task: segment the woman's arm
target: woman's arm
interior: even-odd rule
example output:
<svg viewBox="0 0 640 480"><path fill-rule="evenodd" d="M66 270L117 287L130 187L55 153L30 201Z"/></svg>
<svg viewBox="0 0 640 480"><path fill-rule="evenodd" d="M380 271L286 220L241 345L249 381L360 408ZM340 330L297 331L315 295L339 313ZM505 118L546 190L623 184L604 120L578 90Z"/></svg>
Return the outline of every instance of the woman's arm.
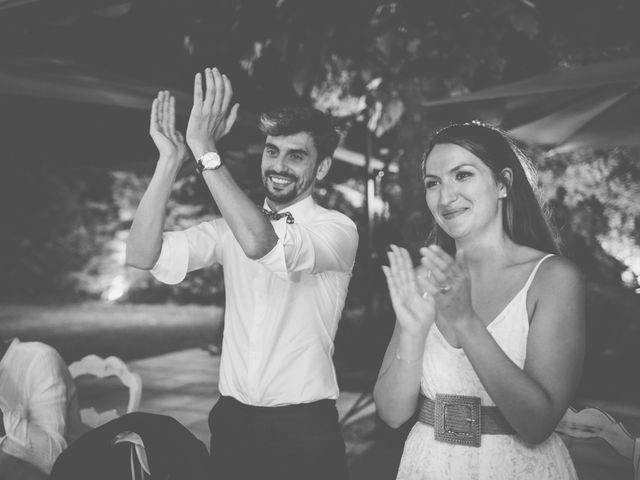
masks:
<svg viewBox="0 0 640 480"><path fill-rule="evenodd" d="M423 281L416 276L408 251L392 245L389 254L390 267L383 267L389 288L391 299L396 316L395 328L384 358L374 389L374 398L379 417L392 427L398 428L415 413L419 397L424 347L427 334L434 320L435 314L433 299Z"/></svg>
<svg viewBox="0 0 640 480"><path fill-rule="evenodd" d="M520 369L504 352L496 342L473 310L468 299L468 279L459 271L450 276L452 289L444 294L436 294L439 315L453 328L462 348L487 392L510 424L525 441L536 444L546 440L558 424L576 390L580 377L585 345L584 304L584 282L578 269L569 261L560 257L547 259L541 266L528 293L535 299L535 308L530 320L526 359L524 369ZM457 268L455 261L450 268Z"/></svg>
<svg viewBox="0 0 640 480"><path fill-rule="evenodd" d="M398 428L408 420L416 411L420 392L420 381L422 370L422 361L425 337L421 335L412 336L405 333L397 320L394 331L384 357L383 362L374 389L373 394L378 414L383 421L393 428Z"/></svg>
<svg viewBox="0 0 640 480"><path fill-rule="evenodd" d="M511 395L501 382L495 382L495 376L482 380L489 393L515 429L526 439L534 443L545 440L554 430L567 409L576 392L581 376L585 347L585 287L581 272L569 261L560 257L552 257L543 263L529 292L536 300L535 309L531 317L524 370L518 372L526 381L514 379Z"/></svg>

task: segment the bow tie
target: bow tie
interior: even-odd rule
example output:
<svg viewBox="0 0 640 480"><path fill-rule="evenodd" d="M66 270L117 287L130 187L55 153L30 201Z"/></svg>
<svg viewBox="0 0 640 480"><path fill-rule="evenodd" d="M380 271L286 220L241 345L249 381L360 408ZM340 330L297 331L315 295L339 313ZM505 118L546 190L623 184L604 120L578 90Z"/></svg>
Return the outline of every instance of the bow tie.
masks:
<svg viewBox="0 0 640 480"><path fill-rule="evenodd" d="M275 212L262 208L262 213L268 217L271 220L277 221L286 216L286 224L294 224L294 218L292 214L288 211L282 212Z"/></svg>

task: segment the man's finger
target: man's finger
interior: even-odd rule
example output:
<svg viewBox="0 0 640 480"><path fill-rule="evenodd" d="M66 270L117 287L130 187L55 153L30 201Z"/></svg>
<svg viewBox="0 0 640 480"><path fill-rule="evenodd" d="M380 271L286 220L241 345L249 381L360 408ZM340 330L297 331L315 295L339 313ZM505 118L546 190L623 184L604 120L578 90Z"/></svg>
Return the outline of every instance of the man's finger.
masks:
<svg viewBox="0 0 640 480"><path fill-rule="evenodd" d="M231 109L231 110L226 120L225 124L224 135L226 135L231 129L236 121L239 107L239 103L236 103Z"/></svg>
<svg viewBox="0 0 640 480"><path fill-rule="evenodd" d="M228 110L231 103L232 98L233 94L233 90L229 78L224 73L222 76L222 81L224 88L224 95L222 96L221 111L225 115Z"/></svg>
<svg viewBox="0 0 640 480"><path fill-rule="evenodd" d="M170 96L169 107L169 113L168 126L169 132L173 135L174 135L175 129L175 98L174 96Z"/></svg>
<svg viewBox="0 0 640 480"><path fill-rule="evenodd" d="M215 97L215 88L213 74L211 68L205 68L205 77L206 91L204 97L203 108L205 112L209 112L212 108Z"/></svg>
<svg viewBox="0 0 640 480"><path fill-rule="evenodd" d="M195 74L194 85L194 91L193 110L200 109L202 104L202 94L203 96L202 87L202 78L199 72Z"/></svg>
<svg viewBox="0 0 640 480"><path fill-rule="evenodd" d="M212 108L214 112L224 115L225 112L221 110L224 98L225 92L225 85L221 74L217 68L212 69L213 82L214 81L215 96Z"/></svg>
<svg viewBox="0 0 640 480"><path fill-rule="evenodd" d="M164 91L160 91L158 94L157 111L156 109L157 115L157 120L158 130L161 130L162 126L163 119L164 105Z"/></svg>
<svg viewBox="0 0 640 480"><path fill-rule="evenodd" d="M154 131L158 129L157 115L157 111L158 97L154 98L154 99L152 103L150 117L150 131Z"/></svg>
<svg viewBox="0 0 640 480"><path fill-rule="evenodd" d="M164 95L163 108L163 120L161 125L164 133L168 135L170 134L170 130L169 126L171 121L170 117L171 115L170 110L171 112L171 99L169 91L165 91Z"/></svg>

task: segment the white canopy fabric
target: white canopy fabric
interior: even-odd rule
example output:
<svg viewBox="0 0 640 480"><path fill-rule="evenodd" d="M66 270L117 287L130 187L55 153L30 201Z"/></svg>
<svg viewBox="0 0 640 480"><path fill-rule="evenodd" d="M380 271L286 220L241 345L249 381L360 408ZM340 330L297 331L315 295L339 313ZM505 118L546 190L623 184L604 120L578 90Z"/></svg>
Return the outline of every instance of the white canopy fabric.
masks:
<svg viewBox="0 0 640 480"><path fill-rule="evenodd" d="M45 59L29 59L17 65L0 65L0 95L24 96L136 109L149 110L152 101L159 90L166 89L166 86L153 85L130 79L95 71L72 63ZM171 91L176 98L176 111L182 115L187 115L193 98L182 92Z"/></svg>
<svg viewBox="0 0 640 480"><path fill-rule="evenodd" d="M152 85L128 78L124 78L92 70L86 67L66 62L41 59L29 59L16 66L0 66L0 95L23 97L40 98L131 109L149 111L151 103L158 91L167 86ZM365 163L364 154L338 147L333 158L344 163L362 167ZM192 95L172 90L172 94L176 97L176 112L186 118L189 113L192 102ZM237 122L241 129L249 129L257 134L256 121L251 114L245 114L243 122ZM382 170L385 166L381 160L372 158L370 164L372 169ZM251 153L258 154L263 150L260 142ZM250 142L252 136L246 135L250 138L243 138L243 143ZM397 167L391 164L390 171L397 171Z"/></svg>
<svg viewBox="0 0 640 480"><path fill-rule="evenodd" d="M40 0L0 0L0 11L5 10L12 8L21 6L39 1Z"/></svg>
<svg viewBox="0 0 640 480"><path fill-rule="evenodd" d="M490 88L453 98L427 102L423 104L432 114L441 118L464 119L469 120L475 118L498 123L521 141L556 152L568 151L583 147L594 147L640 145L640 59L633 58L600 63L576 68L566 68L520 81Z"/></svg>

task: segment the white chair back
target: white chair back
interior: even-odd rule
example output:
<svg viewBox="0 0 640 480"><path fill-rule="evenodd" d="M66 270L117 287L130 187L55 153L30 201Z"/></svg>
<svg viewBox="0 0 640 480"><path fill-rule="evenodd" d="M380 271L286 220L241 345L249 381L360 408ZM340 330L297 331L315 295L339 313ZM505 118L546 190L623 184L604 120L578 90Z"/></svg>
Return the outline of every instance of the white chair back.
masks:
<svg viewBox="0 0 640 480"><path fill-rule="evenodd" d="M606 441L619 454L632 462L634 480L640 480L640 438L634 436L619 422L606 412L598 408L590 407L578 411L569 407L555 431L575 439L585 439L600 438Z"/></svg>
<svg viewBox="0 0 640 480"><path fill-rule="evenodd" d="M140 405L142 390L142 380L138 373L132 372L122 360L114 356L103 358L96 355L89 355L69 365L69 369L74 380L83 375L90 375L99 378L118 377L122 384L128 387L129 395L126 413L137 411ZM118 417L119 415L116 409L107 410L99 413L94 407L87 407L81 409L80 413L82 421L87 425L94 428Z"/></svg>

